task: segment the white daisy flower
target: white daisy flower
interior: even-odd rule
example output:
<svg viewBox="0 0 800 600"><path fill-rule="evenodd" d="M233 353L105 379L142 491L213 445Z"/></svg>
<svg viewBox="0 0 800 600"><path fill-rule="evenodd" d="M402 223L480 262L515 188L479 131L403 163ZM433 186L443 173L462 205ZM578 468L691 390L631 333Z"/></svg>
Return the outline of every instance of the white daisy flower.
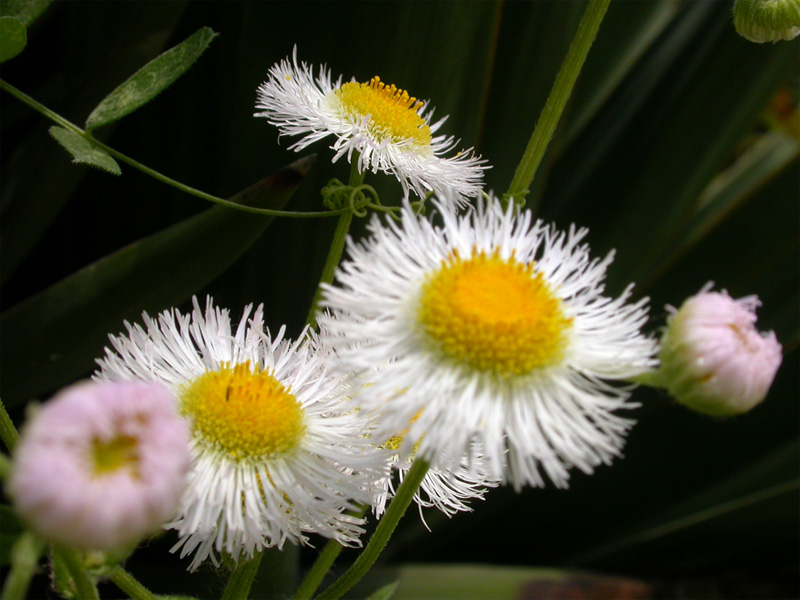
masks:
<svg viewBox="0 0 800 600"><path fill-rule="evenodd" d="M348 545L357 545L364 521L347 515L346 511L373 501L377 482L385 476L384 457L372 448L364 434L368 427L363 413L344 411L347 387L324 366L325 357L312 333L306 341L285 341L283 327L274 338L264 329L261 305L249 318L253 306L247 306L237 328L233 332L228 311L214 307L209 297L204 314L195 298L193 314L181 315L177 310L165 311L155 320L144 314L145 327L126 323L128 336L110 336L113 350L107 348L97 378L119 381L140 380L163 382L172 388L178 398L179 412L190 422L193 465L177 519L165 526L176 529L181 539L173 550L181 549L181 558L196 550L190 569L194 569L208 557L217 565L216 552L224 552L236 559L268 547L307 541L306 533L314 532Z"/></svg>
<svg viewBox="0 0 800 600"><path fill-rule="evenodd" d="M287 58L272 67L267 80L259 86L255 117L267 117L268 122L278 127L281 135L303 136L289 148L298 151L316 141L332 135L337 138L331 148L335 151L334 162L345 155L350 162L354 152L358 155L358 171L385 172L398 178L407 196L409 189L422 199L430 192L457 204L464 204L481 191L485 161L473 155L471 149L461 151L450 157L444 157L459 143L452 136L434 135L447 117L431 123L433 111L428 102L419 100L393 85L387 85L375 76L367 83L332 81L330 71L323 65L315 78L311 65L297 62L296 46L291 61Z"/></svg>
<svg viewBox="0 0 800 600"><path fill-rule="evenodd" d="M343 368L359 373L369 382L355 400L365 409L381 414L374 435L390 437L396 431L404 431L403 452L414 452L435 466L476 462L468 451L474 442L484 450L487 474L519 487L544 484L540 469L559 486L566 487L571 466L587 472L621 454L625 434L634 422L614 413L629 407L629 388L612 382L631 378L653 367L657 344L639 332L647 317L646 298L629 305L630 287L617 299L604 296L603 280L614 253L601 260L590 259L588 246L581 243L588 230L572 227L564 234L512 206L504 211L497 199L491 198L462 218L447 205L437 204L444 224L440 227L414 214L406 202L400 224L373 219L370 224L371 237L362 243L348 242L349 259L340 265L336 277L339 286L325 286L323 303L332 312L319 317L327 332L323 337L334 349Z"/></svg>

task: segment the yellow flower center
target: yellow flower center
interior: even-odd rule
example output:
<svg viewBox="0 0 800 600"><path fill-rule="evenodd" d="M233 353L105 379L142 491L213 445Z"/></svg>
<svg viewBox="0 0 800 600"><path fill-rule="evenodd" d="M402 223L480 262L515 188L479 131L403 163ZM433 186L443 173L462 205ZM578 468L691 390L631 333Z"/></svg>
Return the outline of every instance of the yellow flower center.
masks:
<svg viewBox="0 0 800 600"><path fill-rule="evenodd" d="M432 140L432 134L430 128L418 112L423 103L394 85L387 86L376 76L367 83L348 82L335 91L346 114L359 119L369 115L368 131L370 135L379 141L389 139L395 143L411 141L415 146L429 146Z"/></svg>
<svg viewBox="0 0 800 600"><path fill-rule="evenodd" d="M462 259L457 252L442 264L441 268L429 275L423 286L418 315L418 321L432 346L447 358L476 370L508 377L527 374L537 369L557 364L563 359L567 338L573 319L564 314L561 300L555 295L541 273L534 271L534 264L523 264L512 258L503 260L496 252L490 255L474 250L470 259Z"/></svg>
<svg viewBox="0 0 800 600"><path fill-rule="evenodd" d="M96 438L92 440L92 449L93 473L94 477L100 477L121 469L128 469L133 477L139 478L138 463L139 459L138 450L138 440L130 436L121 435L108 440L103 440Z"/></svg>
<svg viewBox="0 0 800 600"><path fill-rule="evenodd" d="M248 361L234 366L223 364L219 370L206 372L185 386L181 396L181 413L191 420L193 436L206 445L226 454L232 460L255 460L284 454L297 447L305 431L303 408L294 395L267 371L252 369Z"/></svg>

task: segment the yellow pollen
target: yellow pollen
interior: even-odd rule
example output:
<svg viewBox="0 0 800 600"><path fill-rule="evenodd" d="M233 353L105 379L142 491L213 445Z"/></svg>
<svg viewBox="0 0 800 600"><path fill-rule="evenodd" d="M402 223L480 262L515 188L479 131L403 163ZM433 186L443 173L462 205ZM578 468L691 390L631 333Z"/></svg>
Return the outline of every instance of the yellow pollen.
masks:
<svg viewBox="0 0 800 600"><path fill-rule="evenodd" d="M254 460L272 457L287 453L297 447L305 430L303 409L295 396L267 371L251 368L249 361L232 366L224 364L216 371L207 372L187 384L181 393L181 413L191 420L193 436L205 445L225 454L232 460Z"/></svg>
<svg viewBox="0 0 800 600"><path fill-rule="evenodd" d="M128 469L134 478L139 478L138 465L139 458L138 451L138 440L130 436L120 435L109 440L93 439L92 448L93 474L98 478L121 469Z"/></svg>
<svg viewBox="0 0 800 600"><path fill-rule="evenodd" d="M376 76L367 83L347 82L335 91L345 111L349 116L359 118L370 116L368 127L369 133L378 140L390 139L393 143L410 142L419 147L428 147L432 140L432 133L426 122L417 112L424 104L393 84L387 86Z"/></svg>
<svg viewBox="0 0 800 600"><path fill-rule="evenodd" d="M479 371L489 372L504 377L524 375L538 369L557 364L563 359L567 338L573 319L564 315L561 302L533 264L522 264L514 258L502 259L495 250L491 255L473 250L471 258L464 260L456 252L436 271L429 275L423 286L418 315L418 321L432 347L446 358Z"/></svg>

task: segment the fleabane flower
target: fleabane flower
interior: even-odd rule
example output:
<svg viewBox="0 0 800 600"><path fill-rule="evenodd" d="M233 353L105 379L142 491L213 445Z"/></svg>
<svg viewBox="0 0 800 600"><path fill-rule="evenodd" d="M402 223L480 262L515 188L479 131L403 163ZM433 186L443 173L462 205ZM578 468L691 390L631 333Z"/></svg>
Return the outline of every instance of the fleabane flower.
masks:
<svg viewBox="0 0 800 600"><path fill-rule="evenodd" d="M319 320L327 332L323 340L333 347L342 367L362 375L369 383L355 399L363 409L380 415L375 436L405 432L401 451L415 453L436 467L475 461L469 450L473 443L481 448L487 475L515 485L543 485L542 471L559 486L566 486L571 466L588 473L620 454L625 434L634 422L614 413L629 406L629 386L615 384L653 367L656 343L639 332L647 317L646 298L630 304L631 287L614 299L603 295L603 281L612 253L602 260L590 258L588 245L581 243L588 230L572 228L562 233L512 206L504 210L497 199L491 198L461 218L446 204L437 203L443 226L415 215L406 203L400 224L372 219L369 239L348 245L349 257L338 269L335 286L325 286L323 304L331 310Z"/></svg>
<svg viewBox="0 0 800 600"><path fill-rule="evenodd" d="M182 500L178 518L167 525L178 531L182 557L196 550L190 569L194 569L206 558L217 564L215 552L224 552L236 559L243 555L250 557L263 548L307 541L307 533L317 533L348 545L357 545L363 521L345 514L358 503L372 503L376 483L385 473L385 462L368 441L369 425L363 413L345 409L346 384L326 368L324 353L313 334L297 341L285 340L283 328L273 337L264 329L262 307L246 307L239 325L233 332L228 311L214 307L210 298L203 312L195 299L193 313L184 315L175 310L163 312L157 320L143 315L145 327L127 324L128 336L110 337L113 350L107 348L98 375L100 379L161 381L170 386L178 397L179 411L189 423L193 461L188 488Z"/></svg>
<svg viewBox="0 0 800 600"><path fill-rule="evenodd" d="M671 312L663 338L660 356L661 365L656 375L662 384L679 402L696 411L715 416L729 416L749 411L765 398L782 361L782 349L774 332L760 333L756 328L756 308L761 305L757 295L734 299L724 290L720 292L710 291L713 285L709 283L697 294L687 299L678 310L668 307Z"/></svg>
<svg viewBox="0 0 800 600"><path fill-rule="evenodd" d="M469 149L444 157L459 143L451 136L435 135L447 117L432 123L433 110L427 101L418 100L394 85L387 85L376 76L366 83L332 81L330 70L322 66L315 77L311 65L298 62L295 47L291 61L287 58L272 67L265 82L258 87L255 117L266 117L270 123L278 127L281 135L302 136L289 148L299 151L315 141L331 136L336 137L331 149L335 151L334 162L345 155L350 163L356 153L359 171L383 172L396 176L407 195L410 190L423 199L430 192L460 205L479 193L486 164Z"/></svg>
<svg viewBox="0 0 800 600"><path fill-rule="evenodd" d="M89 551L125 550L159 529L163 523L175 515L190 465L188 433L185 422L175 413L175 398L165 386L154 383L96 383L84 382L65 389L37 410L23 429L20 442L15 451L7 491L20 515L37 534L48 541Z"/></svg>

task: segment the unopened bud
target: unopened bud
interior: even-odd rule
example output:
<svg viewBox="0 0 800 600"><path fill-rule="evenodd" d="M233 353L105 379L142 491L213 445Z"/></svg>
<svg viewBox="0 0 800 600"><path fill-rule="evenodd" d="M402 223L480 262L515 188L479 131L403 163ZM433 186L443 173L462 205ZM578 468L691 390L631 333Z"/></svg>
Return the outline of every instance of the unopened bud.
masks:
<svg viewBox="0 0 800 600"><path fill-rule="evenodd" d="M747 412L765 398L782 360L781 346L773 332L759 333L755 326L757 318L754 310L761 304L756 295L734 300L725 292L710 292L711 284L707 284L700 293L689 298L668 320L668 326L662 338L661 365L658 374L661 383L679 402L696 411L715 416L728 416Z"/></svg>
<svg viewBox="0 0 800 600"><path fill-rule="evenodd" d="M733 8L734 24L736 31L743 37L751 41L759 43L768 42L776 42L780 40L791 40L800 34L800 0L736 0Z"/></svg>

